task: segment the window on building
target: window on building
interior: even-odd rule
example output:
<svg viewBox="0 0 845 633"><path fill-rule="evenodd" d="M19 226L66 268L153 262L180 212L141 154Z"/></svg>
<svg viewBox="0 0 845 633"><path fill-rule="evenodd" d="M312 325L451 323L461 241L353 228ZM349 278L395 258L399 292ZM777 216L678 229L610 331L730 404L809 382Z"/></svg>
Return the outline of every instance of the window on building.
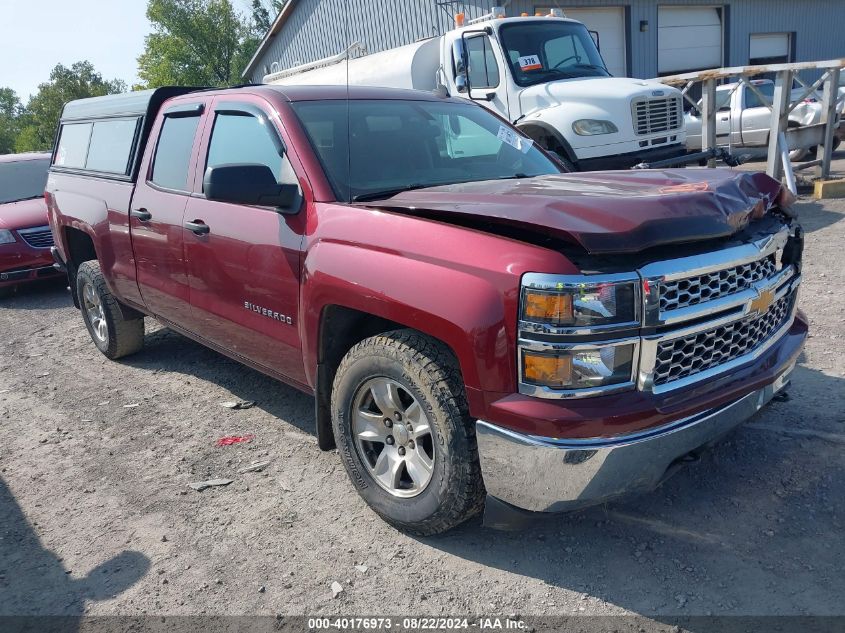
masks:
<svg viewBox="0 0 845 633"><path fill-rule="evenodd" d="M494 88L498 86L500 81L497 61L487 36L481 35L466 39L467 51L469 59L469 77L472 88Z"/></svg>
<svg viewBox="0 0 845 633"><path fill-rule="evenodd" d="M784 63L788 63L793 61L791 52L793 35L790 33L755 33L750 35L749 60L749 65L766 65Z"/></svg>
<svg viewBox="0 0 845 633"><path fill-rule="evenodd" d="M179 191L188 191L188 178L193 145L200 118L199 116L171 116L165 118L159 138L153 165L152 182L161 187Z"/></svg>

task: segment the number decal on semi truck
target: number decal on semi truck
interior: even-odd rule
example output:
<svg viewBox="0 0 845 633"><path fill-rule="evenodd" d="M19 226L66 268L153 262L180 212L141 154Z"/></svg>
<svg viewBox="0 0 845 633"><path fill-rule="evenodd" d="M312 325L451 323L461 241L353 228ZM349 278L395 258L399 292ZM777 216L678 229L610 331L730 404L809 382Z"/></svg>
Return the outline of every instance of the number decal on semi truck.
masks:
<svg viewBox="0 0 845 633"><path fill-rule="evenodd" d="M527 71L536 70L542 69L542 63L537 55L529 55L527 56L523 56L518 58L518 62L520 67L523 71Z"/></svg>

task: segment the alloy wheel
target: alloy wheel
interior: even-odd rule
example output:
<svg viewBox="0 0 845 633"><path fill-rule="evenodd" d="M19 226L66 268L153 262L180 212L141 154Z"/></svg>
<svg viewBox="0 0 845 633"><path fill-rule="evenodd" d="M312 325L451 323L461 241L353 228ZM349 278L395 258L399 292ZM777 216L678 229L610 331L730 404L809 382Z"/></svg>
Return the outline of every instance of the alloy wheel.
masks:
<svg viewBox="0 0 845 633"><path fill-rule="evenodd" d="M364 465L378 485L393 496L407 498L420 494L431 481L436 456L430 422L417 399L401 383L386 377L369 378L361 387L353 400L351 419L356 448Z"/></svg>

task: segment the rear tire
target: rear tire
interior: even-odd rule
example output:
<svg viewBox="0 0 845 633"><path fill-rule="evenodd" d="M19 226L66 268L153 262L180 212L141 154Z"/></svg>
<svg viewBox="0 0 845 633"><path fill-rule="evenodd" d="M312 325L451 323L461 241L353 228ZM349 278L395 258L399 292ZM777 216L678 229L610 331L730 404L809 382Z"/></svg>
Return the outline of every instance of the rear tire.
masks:
<svg viewBox="0 0 845 633"><path fill-rule="evenodd" d="M15 286L5 286L0 288L0 299L5 299L10 297L14 295L16 288Z"/></svg>
<svg viewBox="0 0 845 633"><path fill-rule="evenodd" d="M108 358L114 360L135 353L143 347L144 337L144 317L131 319L124 318L117 300L108 289L98 261L85 261L79 267L76 278L77 291L84 322L95 345Z"/></svg>
<svg viewBox="0 0 845 633"><path fill-rule="evenodd" d="M369 338L355 345L342 359L334 380L332 395L332 425L339 454L357 492L375 512L392 525L416 535L432 535L451 529L479 512L483 505L484 491L478 456L474 425L468 413L462 379L456 362L450 350L437 340L410 330L397 330Z"/></svg>

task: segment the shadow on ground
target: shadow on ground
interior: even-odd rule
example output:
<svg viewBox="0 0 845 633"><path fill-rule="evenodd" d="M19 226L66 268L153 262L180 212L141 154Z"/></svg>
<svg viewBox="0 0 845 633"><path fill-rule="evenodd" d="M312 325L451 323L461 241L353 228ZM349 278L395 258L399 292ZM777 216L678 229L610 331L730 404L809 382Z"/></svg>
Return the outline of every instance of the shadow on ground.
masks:
<svg viewBox="0 0 845 633"><path fill-rule="evenodd" d="M13 295L0 299L0 311L7 310L32 310L61 308L73 305L70 293L67 289L67 280L63 277L36 282L18 287Z"/></svg>
<svg viewBox="0 0 845 633"><path fill-rule="evenodd" d="M140 369L165 371L187 375L217 384L227 389L239 400L257 402L256 406L274 417L282 419L307 433L316 436L314 413L314 398L229 358L169 329L163 328L146 334L143 352L119 361Z"/></svg>
<svg viewBox="0 0 845 633"><path fill-rule="evenodd" d="M98 601L116 597L140 580L150 568L150 559L137 551L125 551L102 563L82 576L75 570L66 569L61 558L47 548L36 532L36 526L29 522L4 480L0 478L0 580L0 616L29 616L36 615L67 616L61 620L61 630L70 632L77 629L75 616L83 616L86 601ZM42 630L38 620L32 619L32 631ZM25 624L25 619L17 624Z"/></svg>

